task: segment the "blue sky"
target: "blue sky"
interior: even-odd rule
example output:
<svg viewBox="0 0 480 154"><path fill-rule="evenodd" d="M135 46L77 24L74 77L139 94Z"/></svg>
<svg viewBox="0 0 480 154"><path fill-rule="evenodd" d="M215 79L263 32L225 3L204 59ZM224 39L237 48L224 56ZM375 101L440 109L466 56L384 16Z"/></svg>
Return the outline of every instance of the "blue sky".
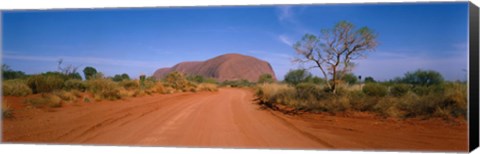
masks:
<svg viewBox="0 0 480 154"><path fill-rule="evenodd" d="M364 76L371 76L378 80L387 80L417 69L432 69L440 72L448 80L465 80L466 75L463 69L467 69L468 3L464 2L448 3L372 4L253 6L232 7L204 7L109 9L59 10L16 11L2 11L2 63L9 65L13 70L20 70L30 74L57 70L57 59L63 59L64 63L79 66L80 71L87 66L92 66L109 76L126 73L133 77L143 74L152 75L157 68L169 67L183 61L194 61L205 60L226 53L239 53L256 57L270 62L278 78L282 79L289 70L307 66L290 62L297 56L291 45L300 39L306 33L318 34L321 29L330 28L339 21L344 20L350 21L358 27L367 26L378 33L379 46L364 59L353 61L357 64L353 73ZM319 70L312 69L311 73L320 75Z"/></svg>

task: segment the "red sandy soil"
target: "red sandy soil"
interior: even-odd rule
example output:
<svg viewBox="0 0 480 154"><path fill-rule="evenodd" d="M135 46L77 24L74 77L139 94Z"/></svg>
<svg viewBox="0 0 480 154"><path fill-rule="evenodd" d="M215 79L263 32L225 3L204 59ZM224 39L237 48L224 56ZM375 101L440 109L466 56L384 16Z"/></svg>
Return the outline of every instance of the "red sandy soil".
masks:
<svg viewBox="0 0 480 154"><path fill-rule="evenodd" d="M226 80L234 80L245 79L252 82L256 82L262 74L270 74L275 79L275 75L271 66L268 62L249 56L238 54L225 54L203 61L182 62L177 64L170 68L161 68L155 71L153 76L157 78L162 78L168 74L174 71L182 72L186 74L193 75L199 75L214 78L222 82Z"/></svg>
<svg viewBox="0 0 480 154"><path fill-rule="evenodd" d="M454 151L467 151L467 124L461 121L449 122L437 119L429 120L410 119L404 120L384 119L364 113L351 113L347 115L334 115L305 113L294 115L287 115L279 112L261 108L254 100L253 91L246 89L223 88L216 92L180 93L175 94L147 96L116 101L107 101L87 103L79 102L65 105L61 108L39 109L24 107L21 102L22 98L10 97L5 98L15 109L15 118L3 120L3 142L16 143L92 144L111 145L167 146L184 147L207 147L252 148L311 149L342 149L395 150Z"/></svg>

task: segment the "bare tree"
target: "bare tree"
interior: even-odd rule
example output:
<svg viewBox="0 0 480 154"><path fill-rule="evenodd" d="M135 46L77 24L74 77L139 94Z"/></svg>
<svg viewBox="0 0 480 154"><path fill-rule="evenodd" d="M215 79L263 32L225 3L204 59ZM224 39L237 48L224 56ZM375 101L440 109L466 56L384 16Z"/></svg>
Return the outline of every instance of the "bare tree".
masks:
<svg viewBox="0 0 480 154"><path fill-rule="evenodd" d="M76 74L78 69L81 66L76 66L70 65L72 64L65 66L67 67L62 67L63 61L63 59L59 59L58 62L58 66L57 66L59 71L63 74L68 75Z"/></svg>
<svg viewBox="0 0 480 154"><path fill-rule="evenodd" d="M355 29L355 27L352 23L345 21L341 21L335 25L333 29L325 29L321 31L321 35L317 36L310 34L305 34L303 38L294 45L294 48L301 57L296 59L295 62L306 63L311 63L315 64L311 68L319 68L323 75L325 80L331 82L326 82L329 88L334 94L336 91L336 86L341 78L353 69L354 63L351 61L366 56L366 51L372 51L376 48L377 44L376 40L377 36L374 32L367 27L363 27L359 29ZM331 81L329 80L329 76L331 76Z"/></svg>

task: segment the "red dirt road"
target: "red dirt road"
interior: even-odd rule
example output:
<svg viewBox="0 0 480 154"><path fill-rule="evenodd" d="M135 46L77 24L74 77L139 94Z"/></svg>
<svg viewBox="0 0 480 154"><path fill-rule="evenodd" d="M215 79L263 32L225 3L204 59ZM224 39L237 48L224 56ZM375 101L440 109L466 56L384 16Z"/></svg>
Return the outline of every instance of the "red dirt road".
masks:
<svg viewBox="0 0 480 154"><path fill-rule="evenodd" d="M441 150L456 151L465 151L467 147L467 130L465 122L452 124L439 120L430 120L426 121L414 120L401 121L393 120L384 120L370 116L361 116L357 115L345 117L314 114L305 114L292 116L273 111L261 109L259 105L255 104L253 93L249 90L243 89L224 88L217 92L205 92L147 96L112 102L86 103L80 102L60 108L45 110L27 108L15 110L15 119L3 120L2 142L18 143L23 142L73 144L133 145L150 146L203 147L256 148L309 149L371 149L394 150L420 150L437 151Z"/></svg>

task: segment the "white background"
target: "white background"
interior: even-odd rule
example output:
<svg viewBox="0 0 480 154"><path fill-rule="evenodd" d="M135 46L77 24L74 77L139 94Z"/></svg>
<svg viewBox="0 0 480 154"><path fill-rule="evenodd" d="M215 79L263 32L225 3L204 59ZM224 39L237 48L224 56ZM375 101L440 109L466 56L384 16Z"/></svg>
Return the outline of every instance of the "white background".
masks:
<svg viewBox="0 0 480 154"><path fill-rule="evenodd" d="M133 0L0 0L0 10L25 9L51 9L74 8L101 8L138 7L173 6L207 6L230 5L247 5L270 4L309 4L314 3L318 4L333 3L369 3L388 2L392 3L401 2L428 2L428 0L294 0L245 0L241 1L235 0L222 0L221 2L216 0L181 0L171 1ZM105 154L112 153L118 154L131 153L189 153L238 154L245 153L254 154L258 153L301 154L326 153L332 154L343 153L401 153L399 152L346 151L304 150L283 150L251 149L223 149L201 148L147 147L108 146L67 145L24 144L0 144L0 153L4 154L19 153L35 153L62 154L66 153L71 154L86 154L101 153ZM479 6L480 1L476 0L474 3ZM447 0L434 0L436 2L449 1ZM474 153L480 153L478 149ZM401 152L404 153L413 153L411 152Z"/></svg>

